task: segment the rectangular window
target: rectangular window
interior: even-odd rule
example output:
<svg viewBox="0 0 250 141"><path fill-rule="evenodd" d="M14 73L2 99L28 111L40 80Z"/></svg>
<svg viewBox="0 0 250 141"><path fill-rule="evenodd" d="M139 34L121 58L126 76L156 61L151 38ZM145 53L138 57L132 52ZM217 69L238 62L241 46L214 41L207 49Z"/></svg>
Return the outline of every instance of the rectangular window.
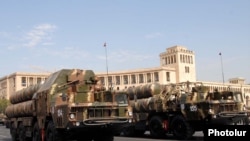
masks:
<svg viewBox="0 0 250 141"><path fill-rule="evenodd" d="M167 66L168 63L167 56L165 59L165 63Z"/></svg>
<svg viewBox="0 0 250 141"><path fill-rule="evenodd" d="M189 73L189 67L187 66L185 66L185 73Z"/></svg>
<svg viewBox="0 0 250 141"><path fill-rule="evenodd" d="M33 79L33 77L29 77L29 84L32 85L34 84Z"/></svg>
<svg viewBox="0 0 250 141"><path fill-rule="evenodd" d="M42 80L39 76L37 79L37 84L39 84L43 81Z"/></svg>
<svg viewBox="0 0 250 141"><path fill-rule="evenodd" d="M144 83L143 74L139 74L139 83Z"/></svg>
<svg viewBox="0 0 250 141"><path fill-rule="evenodd" d="M170 72L166 72L166 78L167 82L170 82Z"/></svg>
<svg viewBox="0 0 250 141"><path fill-rule="evenodd" d="M151 73L147 73L147 82L150 83L151 81Z"/></svg>
<svg viewBox="0 0 250 141"><path fill-rule="evenodd" d="M136 79L135 75L131 75L131 83L134 84L136 83Z"/></svg>
<svg viewBox="0 0 250 141"><path fill-rule="evenodd" d="M116 76L116 85L120 85L120 76Z"/></svg>
<svg viewBox="0 0 250 141"><path fill-rule="evenodd" d="M108 84L111 85L112 85L112 76L108 76Z"/></svg>
<svg viewBox="0 0 250 141"><path fill-rule="evenodd" d="M27 77L22 77L21 80L21 85L24 87L27 85L26 78Z"/></svg>
<svg viewBox="0 0 250 141"><path fill-rule="evenodd" d="M123 82L124 84L128 84L128 77L129 76L125 75L123 77Z"/></svg>
<svg viewBox="0 0 250 141"><path fill-rule="evenodd" d="M17 86L16 85L16 81L15 80L17 79L13 78L13 87Z"/></svg>
<svg viewBox="0 0 250 141"><path fill-rule="evenodd" d="M159 82L159 77L158 72L154 72L154 80L155 82Z"/></svg>

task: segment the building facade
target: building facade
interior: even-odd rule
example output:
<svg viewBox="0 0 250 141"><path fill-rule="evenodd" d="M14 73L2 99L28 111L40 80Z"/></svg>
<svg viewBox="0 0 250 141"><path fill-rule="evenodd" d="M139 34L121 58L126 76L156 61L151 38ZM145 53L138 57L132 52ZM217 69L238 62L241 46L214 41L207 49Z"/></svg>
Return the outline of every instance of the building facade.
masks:
<svg viewBox="0 0 250 141"><path fill-rule="evenodd" d="M110 88L111 87L114 89L125 89L132 86L136 86L156 82L165 85L165 84L187 82L187 81L194 82L196 81L195 59L195 55L193 51L189 50L185 47L181 46L172 46L174 47L167 48L165 52L160 53L159 58L160 56L160 66L155 68L142 69L125 71L113 72L104 73L97 73L97 74L101 80L101 81L105 86Z"/></svg>
<svg viewBox="0 0 250 141"><path fill-rule="evenodd" d="M28 86L41 83L45 81L49 75L49 73L29 73L17 72L12 74L11 74L4 77L0 78L0 98L9 99L10 95L19 90L24 89L22 88L27 88Z"/></svg>

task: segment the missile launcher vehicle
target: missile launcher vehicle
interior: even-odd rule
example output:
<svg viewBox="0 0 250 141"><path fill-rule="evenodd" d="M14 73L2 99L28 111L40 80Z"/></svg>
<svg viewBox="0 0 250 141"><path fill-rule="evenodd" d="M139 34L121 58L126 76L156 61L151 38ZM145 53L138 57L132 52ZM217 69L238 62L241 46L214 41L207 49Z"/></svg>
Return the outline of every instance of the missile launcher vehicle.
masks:
<svg viewBox="0 0 250 141"><path fill-rule="evenodd" d="M200 85L193 85L192 89L189 82L184 83L167 85L163 86L157 83L128 88L127 92L130 99L130 104L133 109L133 116L134 118L133 123L123 129L122 134L126 136L138 136L143 135L145 131L150 131L150 135L155 138L161 138L171 134L178 139L190 139L196 131L204 131L204 127L207 125L221 125L244 124L248 124L248 119L245 111L244 110L243 98L241 93L235 93L230 91L224 92L209 92L208 87Z"/></svg>
<svg viewBox="0 0 250 141"><path fill-rule="evenodd" d="M129 100L126 93L111 91L104 88L92 70L68 69L63 69L50 75L43 84L32 85L26 88L16 92L10 96L11 105L8 106L5 111L7 117L10 123L10 131L13 141L62 141L66 140L103 141L113 141L113 137L127 124L132 121L132 109L128 104Z"/></svg>

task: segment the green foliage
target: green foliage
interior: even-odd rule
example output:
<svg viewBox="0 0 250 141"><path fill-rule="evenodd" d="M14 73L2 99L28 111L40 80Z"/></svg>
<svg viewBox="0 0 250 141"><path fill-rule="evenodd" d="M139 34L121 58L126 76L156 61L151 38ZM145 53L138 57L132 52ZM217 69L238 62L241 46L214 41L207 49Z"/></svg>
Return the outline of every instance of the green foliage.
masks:
<svg viewBox="0 0 250 141"><path fill-rule="evenodd" d="M0 113L4 113L6 108L10 103L9 100L5 99L0 99Z"/></svg>

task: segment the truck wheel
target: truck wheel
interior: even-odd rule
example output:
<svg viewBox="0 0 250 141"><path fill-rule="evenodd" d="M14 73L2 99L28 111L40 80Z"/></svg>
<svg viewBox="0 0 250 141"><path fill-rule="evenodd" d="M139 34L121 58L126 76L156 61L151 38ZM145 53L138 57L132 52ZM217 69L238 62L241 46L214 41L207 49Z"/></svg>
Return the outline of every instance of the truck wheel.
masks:
<svg viewBox="0 0 250 141"><path fill-rule="evenodd" d="M155 138L161 138L165 136L165 132L162 125L163 121L163 120L162 118L158 116L153 116L155 117L152 117L149 123L149 128L151 136L153 136Z"/></svg>
<svg viewBox="0 0 250 141"><path fill-rule="evenodd" d="M39 127L37 122L36 122L33 127L33 131L32 136L33 134L32 138L32 141L41 141L41 135Z"/></svg>
<svg viewBox="0 0 250 141"><path fill-rule="evenodd" d="M186 122L184 118L185 117L179 116L175 116L177 117L174 117L171 123L171 128L175 137L178 139L190 139L193 135L194 131L189 124L189 123Z"/></svg>
<svg viewBox="0 0 250 141"><path fill-rule="evenodd" d="M46 136L45 134L46 138L46 141L65 141L66 140L63 136L63 135L58 132L55 128L54 124L51 120L48 124L47 128L46 129Z"/></svg>
<svg viewBox="0 0 250 141"><path fill-rule="evenodd" d="M21 122L18 127L18 132L19 136L18 134L19 140L20 141L28 141L28 137L27 139L26 136L25 128Z"/></svg>
<svg viewBox="0 0 250 141"><path fill-rule="evenodd" d="M16 130L13 122L10 126L10 132L12 140L13 141L17 141L17 137L18 133L17 135L17 130Z"/></svg>
<svg viewBox="0 0 250 141"><path fill-rule="evenodd" d="M49 122L47 127L46 130L46 136L45 134L46 138L46 141L54 141L55 136L55 132L54 125L52 122Z"/></svg>

